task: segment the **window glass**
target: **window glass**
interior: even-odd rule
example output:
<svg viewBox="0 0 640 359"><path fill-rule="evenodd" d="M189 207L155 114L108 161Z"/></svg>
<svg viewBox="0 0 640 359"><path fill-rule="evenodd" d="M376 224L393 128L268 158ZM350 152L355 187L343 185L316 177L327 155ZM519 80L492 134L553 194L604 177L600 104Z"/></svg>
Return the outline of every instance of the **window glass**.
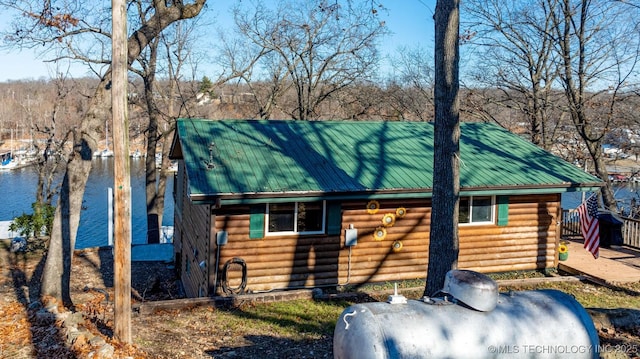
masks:
<svg viewBox="0 0 640 359"><path fill-rule="evenodd" d="M488 222L492 221L492 202L491 197L473 197L472 212L472 222Z"/></svg>
<svg viewBox="0 0 640 359"><path fill-rule="evenodd" d="M480 223L493 223L493 197L489 196L480 196L476 197L461 197L459 207L459 219L458 217L459 224Z"/></svg>
<svg viewBox="0 0 640 359"><path fill-rule="evenodd" d="M267 212L268 218L268 224L267 233L323 233L325 229L325 205L323 201L317 201L315 202L296 202L272 204L268 204L268 208Z"/></svg>
<svg viewBox="0 0 640 359"><path fill-rule="evenodd" d="M297 232L317 232L323 230L323 206L322 202L299 202L298 206L297 225L298 225Z"/></svg>
<svg viewBox="0 0 640 359"><path fill-rule="evenodd" d="M470 223L470 198L468 197L461 197L459 201L459 223Z"/></svg>
<svg viewBox="0 0 640 359"><path fill-rule="evenodd" d="M277 204L269 204L268 212L269 216L268 229L269 232L289 232L294 231L294 212L295 208L294 203L279 203Z"/></svg>

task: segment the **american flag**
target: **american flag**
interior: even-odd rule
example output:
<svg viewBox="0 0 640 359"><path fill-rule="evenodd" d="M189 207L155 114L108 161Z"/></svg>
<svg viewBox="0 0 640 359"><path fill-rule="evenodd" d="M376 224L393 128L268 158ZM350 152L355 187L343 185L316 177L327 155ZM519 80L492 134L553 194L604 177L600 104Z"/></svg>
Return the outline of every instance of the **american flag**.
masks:
<svg viewBox="0 0 640 359"><path fill-rule="evenodd" d="M577 208L580 217L581 229L584 239L584 248L588 250L597 259L599 256L599 241L600 237L599 232L599 222L597 217L598 211L598 198L595 194L591 196Z"/></svg>

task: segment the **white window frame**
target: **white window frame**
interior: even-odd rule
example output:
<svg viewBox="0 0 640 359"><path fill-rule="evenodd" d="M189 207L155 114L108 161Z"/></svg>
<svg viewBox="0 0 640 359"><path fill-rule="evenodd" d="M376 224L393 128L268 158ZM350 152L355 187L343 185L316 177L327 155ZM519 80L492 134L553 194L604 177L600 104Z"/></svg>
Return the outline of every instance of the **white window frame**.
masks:
<svg viewBox="0 0 640 359"><path fill-rule="evenodd" d="M266 205L265 226L265 236L271 236L294 235L309 235L326 234L326 219L327 215L326 206L326 200L320 201L300 201L284 202L287 203L294 203L294 211L293 215L294 221L294 227L293 231L285 231L271 232L269 228L270 219L269 216L270 204L279 204L277 203L269 203ZM298 232L298 213L299 203L313 203L316 202L322 202L322 226L321 230L317 231L310 231Z"/></svg>
<svg viewBox="0 0 640 359"><path fill-rule="evenodd" d="M486 225L491 225L495 224L496 204L496 196L492 195L487 196L483 195L481 196L462 196L461 198L469 198L469 222L462 223L461 221L458 226L463 226ZM488 197L491 199L491 203L490 220L486 221L473 221L473 201L474 197Z"/></svg>

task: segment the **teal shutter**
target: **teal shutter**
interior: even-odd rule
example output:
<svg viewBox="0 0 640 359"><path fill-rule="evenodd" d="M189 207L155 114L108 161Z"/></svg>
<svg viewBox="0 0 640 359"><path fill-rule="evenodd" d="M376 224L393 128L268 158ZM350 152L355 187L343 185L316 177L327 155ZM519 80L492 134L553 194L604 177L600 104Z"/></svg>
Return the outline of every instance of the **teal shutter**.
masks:
<svg viewBox="0 0 640 359"><path fill-rule="evenodd" d="M259 205L252 205L250 209L250 228L249 239L260 239L264 237L265 221L265 204Z"/></svg>
<svg viewBox="0 0 640 359"><path fill-rule="evenodd" d="M339 235L341 230L342 221L341 212L341 203L338 201L327 202L327 235Z"/></svg>
<svg viewBox="0 0 640 359"><path fill-rule="evenodd" d="M507 196L497 196L496 200L497 206L497 210L498 214L497 223L498 226L506 226L508 223L508 209L509 197Z"/></svg>

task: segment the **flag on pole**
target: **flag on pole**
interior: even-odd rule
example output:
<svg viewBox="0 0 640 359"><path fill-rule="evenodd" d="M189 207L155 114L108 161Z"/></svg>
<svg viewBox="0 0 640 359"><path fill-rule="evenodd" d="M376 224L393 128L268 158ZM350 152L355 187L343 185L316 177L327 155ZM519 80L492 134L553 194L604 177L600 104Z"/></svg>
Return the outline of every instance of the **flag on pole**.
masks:
<svg viewBox="0 0 640 359"><path fill-rule="evenodd" d="M600 239L599 228L599 221L597 217L598 211L598 197L594 194L581 204L577 209L580 219L581 230L584 238L584 248L588 250L597 259L599 255L599 243Z"/></svg>

